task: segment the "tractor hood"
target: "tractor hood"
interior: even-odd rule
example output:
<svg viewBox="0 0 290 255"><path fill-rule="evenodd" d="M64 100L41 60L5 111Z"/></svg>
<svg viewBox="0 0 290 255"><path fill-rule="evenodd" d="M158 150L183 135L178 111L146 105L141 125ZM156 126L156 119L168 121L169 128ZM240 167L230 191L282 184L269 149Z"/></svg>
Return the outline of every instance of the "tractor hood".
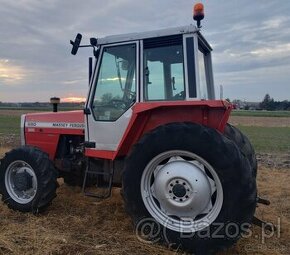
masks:
<svg viewBox="0 0 290 255"><path fill-rule="evenodd" d="M40 113L35 113L27 114L22 116L22 119L24 119L24 128L28 128L57 129L71 129L84 130L84 116L83 111L78 111L58 112L54 113L50 112Z"/></svg>
<svg viewBox="0 0 290 255"><path fill-rule="evenodd" d="M27 145L34 146L39 148L43 151L49 154L50 158L54 158L60 138L60 137L65 136L84 136L84 130L85 128L83 111L79 111L61 112L51 113L53 112L39 113L25 114L21 116L21 141L22 145Z"/></svg>

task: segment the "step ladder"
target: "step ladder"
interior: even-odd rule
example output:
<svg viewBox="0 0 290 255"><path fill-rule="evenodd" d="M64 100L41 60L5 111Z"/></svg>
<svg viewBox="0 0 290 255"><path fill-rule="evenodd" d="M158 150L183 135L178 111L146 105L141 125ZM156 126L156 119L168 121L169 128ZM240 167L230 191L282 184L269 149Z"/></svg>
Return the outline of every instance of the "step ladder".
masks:
<svg viewBox="0 0 290 255"><path fill-rule="evenodd" d="M112 193L112 189L114 173L114 161L110 161L109 165L109 169L110 169L108 172L104 171L103 172L94 170L91 169L90 159L88 157L87 160L87 164L84 176L84 179L82 188L82 192L83 192L85 196L93 197L101 199L105 199L110 197ZM102 194L90 192L86 191L87 180L89 175L90 175L94 176L99 182L99 177L109 176L108 181L107 187L106 185L105 188L102 185L102 190L106 190L106 192L99 192L102 193ZM100 188L98 181L96 185L93 185L97 188Z"/></svg>

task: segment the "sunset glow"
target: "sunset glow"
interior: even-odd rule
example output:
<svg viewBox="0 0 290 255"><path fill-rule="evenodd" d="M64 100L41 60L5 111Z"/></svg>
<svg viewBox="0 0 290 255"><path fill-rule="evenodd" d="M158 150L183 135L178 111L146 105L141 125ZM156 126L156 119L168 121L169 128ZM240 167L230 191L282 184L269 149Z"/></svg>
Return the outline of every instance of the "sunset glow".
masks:
<svg viewBox="0 0 290 255"><path fill-rule="evenodd" d="M85 102L86 100L86 98L82 97L66 97L68 98L63 98L62 97L61 102L72 103L78 103Z"/></svg>

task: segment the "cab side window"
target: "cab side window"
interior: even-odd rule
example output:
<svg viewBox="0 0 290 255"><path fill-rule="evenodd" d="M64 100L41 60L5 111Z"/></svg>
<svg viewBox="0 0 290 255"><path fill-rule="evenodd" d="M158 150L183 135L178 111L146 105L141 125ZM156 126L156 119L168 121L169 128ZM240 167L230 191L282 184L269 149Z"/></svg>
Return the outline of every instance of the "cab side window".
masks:
<svg viewBox="0 0 290 255"><path fill-rule="evenodd" d="M184 71L183 58L182 36L181 40L177 40L173 41L168 39L168 41L162 39L158 42L144 42L144 62L143 64L144 68L143 72L144 74L144 101L160 101L165 100L167 101L184 100L185 96Z"/></svg>

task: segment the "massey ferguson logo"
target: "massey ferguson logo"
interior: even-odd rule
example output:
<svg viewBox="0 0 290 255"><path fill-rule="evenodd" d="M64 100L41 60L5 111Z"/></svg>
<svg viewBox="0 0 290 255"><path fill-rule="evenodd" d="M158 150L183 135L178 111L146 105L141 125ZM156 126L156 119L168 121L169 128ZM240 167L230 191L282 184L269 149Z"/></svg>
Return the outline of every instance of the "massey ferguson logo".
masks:
<svg viewBox="0 0 290 255"><path fill-rule="evenodd" d="M67 123L53 123L52 126L54 127L58 127L67 128L69 124Z"/></svg>
<svg viewBox="0 0 290 255"><path fill-rule="evenodd" d="M40 128L59 128L76 129L84 129L85 127L84 123L76 123L58 122L33 122L29 121L25 123L25 127L29 127L29 128L33 127Z"/></svg>

